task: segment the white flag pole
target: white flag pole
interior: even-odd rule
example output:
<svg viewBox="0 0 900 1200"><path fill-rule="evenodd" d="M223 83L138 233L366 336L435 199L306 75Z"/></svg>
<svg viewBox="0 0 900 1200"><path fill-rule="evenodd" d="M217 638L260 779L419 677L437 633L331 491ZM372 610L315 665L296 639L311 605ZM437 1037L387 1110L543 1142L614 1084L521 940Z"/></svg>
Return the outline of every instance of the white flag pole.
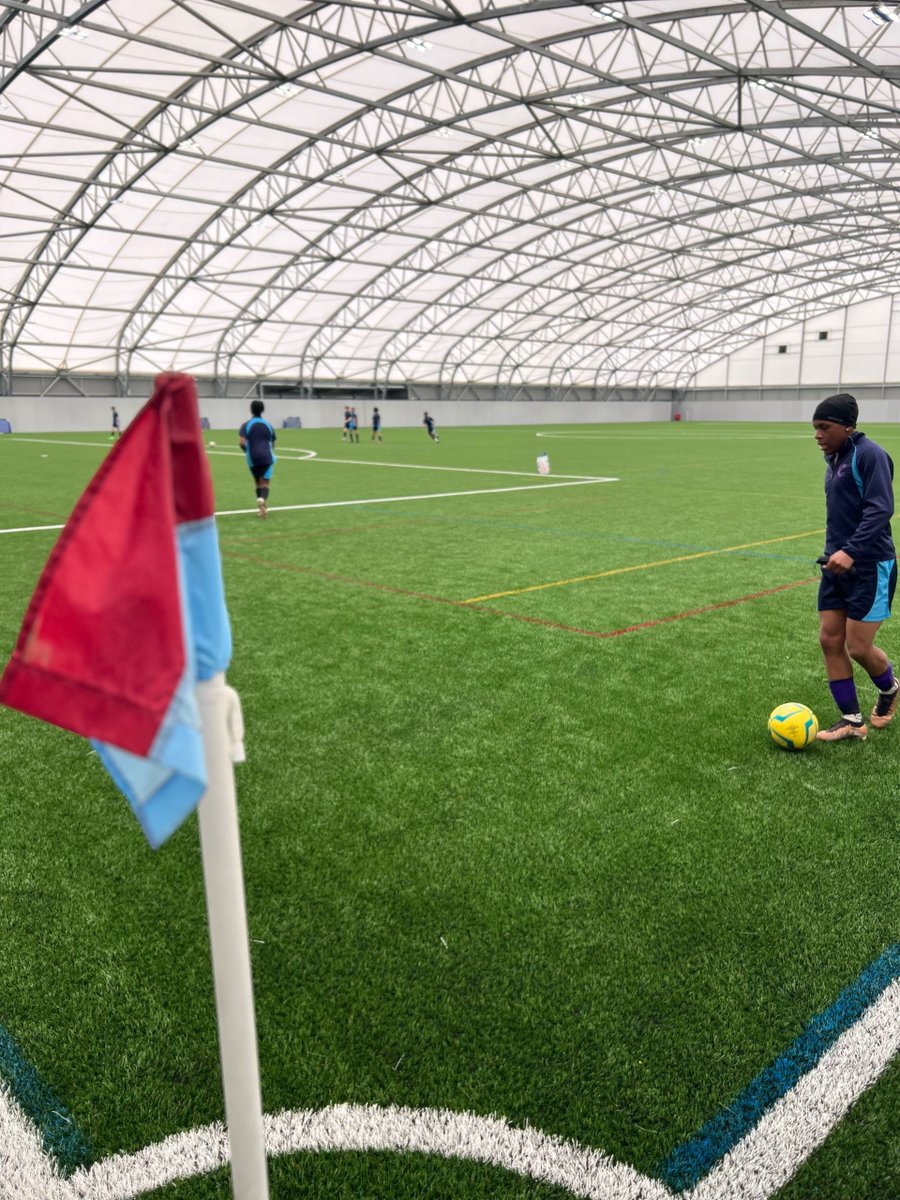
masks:
<svg viewBox="0 0 900 1200"><path fill-rule="evenodd" d="M255 1017L246 908L238 825L233 762L243 760L241 716L237 694L225 684L224 673L217 673L211 680L198 683L196 690L202 724L209 786L198 808L201 850L208 913L226 1119L230 1148L233 1196L237 1200L268 1200L268 1188Z"/></svg>

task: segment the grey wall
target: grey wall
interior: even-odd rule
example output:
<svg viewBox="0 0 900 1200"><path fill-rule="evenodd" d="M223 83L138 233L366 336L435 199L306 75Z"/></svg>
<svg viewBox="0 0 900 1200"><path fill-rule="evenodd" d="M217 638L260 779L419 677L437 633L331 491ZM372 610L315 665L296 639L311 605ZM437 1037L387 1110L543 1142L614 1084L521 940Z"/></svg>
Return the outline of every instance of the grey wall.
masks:
<svg viewBox="0 0 900 1200"><path fill-rule="evenodd" d="M422 401L388 400L379 403L385 428L419 426L426 406L439 427L495 425L555 425L669 420L671 413L670 401L597 401L569 402L473 401L457 400L424 405ZM110 397L19 396L0 397L0 416L9 420L15 433L110 431ZM344 401L333 400L270 399L266 401L266 417L278 428L285 417L299 415L304 428L341 428L343 421ZM249 398L200 398L200 411L214 429L237 429L249 416ZM123 426L136 414L146 398L124 397L115 401ZM355 402L362 428L369 426L373 404Z"/></svg>
<svg viewBox="0 0 900 1200"><path fill-rule="evenodd" d="M810 422L815 408L819 401L834 391L833 387L819 390L802 399L750 399L689 397L681 406L685 419L693 421L753 421L774 423L783 422ZM866 397L864 389L848 389L857 397L860 407L860 427L865 423L891 423L900 421L900 399ZM900 387L896 391L900 397Z"/></svg>

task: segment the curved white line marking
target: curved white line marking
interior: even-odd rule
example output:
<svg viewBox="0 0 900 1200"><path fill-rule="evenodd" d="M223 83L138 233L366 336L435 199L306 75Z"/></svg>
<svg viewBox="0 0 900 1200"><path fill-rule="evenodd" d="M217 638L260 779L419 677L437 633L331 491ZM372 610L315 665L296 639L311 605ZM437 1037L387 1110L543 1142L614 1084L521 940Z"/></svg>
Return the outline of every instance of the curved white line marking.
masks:
<svg viewBox="0 0 900 1200"><path fill-rule="evenodd" d="M435 1109L337 1104L318 1111L295 1110L265 1117L266 1148L270 1156L305 1151L373 1151L418 1152L482 1162L567 1189L573 1196L598 1200L676 1200L669 1188L596 1150L529 1128L517 1129L501 1119ZM818 1062L692 1190L680 1194L679 1200L769 1200L794 1174L900 1051L900 980L895 980ZM188 1178L226 1166L229 1154L225 1130L221 1122L174 1135L132 1154L115 1155L62 1180L55 1159L43 1152L37 1131L0 1084L0 1197L28 1196L28 1200L129 1200L181 1178Z"/></svg>
<svg viewBox="0 0 900 1200"><path fill-rule="evenodd" d="M566 1188L574 1196L598 1200L674 1200L670 1189L597 1151L531 1129L516 1129L501 1119L443 1110L353 1105L336 1105L318 1111L296 1110L265 1117L266 1147L270 1156L305 1151L380 1151L417 1152L472 1160L504 1168L515 1173ZM223 1125L216 1123L197 1130L170 1137L133 1155L117 1155L71 1177L69 1184L78 1200L128 1200L176 1180L218 1169L228 1162L228 1145Z"/></svg>
<svg viewBox="0 0 900 1200"><path fill-rule="evenodd" d="M291 454L301 456L298 461L319 457L318 452L309 449L290 447L278 447L277 454L282 457L285 454Z"/></svg>

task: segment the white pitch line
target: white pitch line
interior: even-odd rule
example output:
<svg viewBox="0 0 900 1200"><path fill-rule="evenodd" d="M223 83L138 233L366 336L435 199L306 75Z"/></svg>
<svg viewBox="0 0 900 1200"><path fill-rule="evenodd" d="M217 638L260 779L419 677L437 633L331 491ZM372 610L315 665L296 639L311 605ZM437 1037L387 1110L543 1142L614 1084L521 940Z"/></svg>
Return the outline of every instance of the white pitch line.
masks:
<svg viewBox="0 0 900 1200"><path fill-rule="evenodd" d="M305 1151L380 1151L415 1152L482 1162L567 1189L572 1195L587 1200L673 1200L673 1193L662 1184L597 1151L528 1128L520 1130L497 1118L443 1110L337 1104L319 1111L297 1110L264 1117L266 1148L270 1157ZM74 1196L87 1200L127 1200L177 1180L220 1168L228 1162L228 1146L223 1125L219 1123L169 1138L132 1155L118 1155L70 1177Z"/></svg>
<svg viewBox="0 0 900 1200"><path fill-rule="evenodd" d="M531 490L539 490L613 482L618 480L614 477L595 477L562 482L534 484L500 488L493 488L389 497L383 497L275 506L269 506L268 513L339 507L356 506L468 496L488 495ZM25 527L0 529L0 535L64 529L64 523ZM214 513L216 517L257 514L259 510L255 507L236 510L221 510Z"/></svg>
<svg viewBox="0 0 900 1200"><path fill-rule="evenodd" d="M430 493L414 495L347 500L278 506L270 506L267 512L290 511L338 507L356 506L411 501L418 501L465 496L489 495L534 490L579 486L617 481L615 477L604 478L597 477L564 482L513 486L509 487L454 491L446 493ZM216 517L257 513L255 509L228 510L215 513Z"/></svg>
<svg viewBox="0 0 900 1200"><path fill-rule="evenodd" d="M316 462L390 467L401 469L454 472L525 477L533 478L537 476L537 471L518 471L431 465L411 464L366 460L324 458L316 455ZM559 479L608 482L608 480L593 476L560 474L553 471L552 478Z"/></svg>
<svg viewBox="0 0 900 1200"><path fill-rule="evenodd" d="M390 462L378 460L323 458L317 452L309 449L293 447L278 447L277 452L279 461L315 461L324 463L344 465L361 465L401 469L525 477L535 478L537 471L519 471L479 468L469 468L428 464L414 464ZM106 447L109 443L98 443L35 438L16 436L16 441L55 445ZM572 475L553 472L552 478L565 480L608 481L594 476ZM239 449L229 450L207 447L208 454L221 456L246 457ZM285 455L302 455L302 458L285 459Z"/></svg>
<svg viewBox="0 0 900 1200"><path fill-rule="evenodd" d="M683 435L671 433L650 433L642 434L611 431L607 433L584 433L577 431L565 432L536 432L534 436L542 438L568 440L669 440ZM739 441L752 440L812 440L812 434L760 433L739 430L732 432L691 432L690 437L691 443L698 440Z"/></svg>
<svg viewBox="0 0 900 1200"><path fill-rule="evenodd" d="M866 1090L873 1085L900 1049L900 980L895 980L821 1058L695 1188L675 1196L665 1185L594 1149L527 1127L519 1130L501 1119L439 1109L339 1104L319 1110L294 1110L264 1117L267 1154L277 1156L303 1151L373 1151L416 1152L485 1163L568 1190L571 1195L588 1200L767 1200L787 1183ZM128 1200L173 1182L222 1168L229 1160L225 1128L218 1122L174 1135L131 1154L117 1154L61 1180L55 1160L43 1151L38 1133L4 1087L0 1086L0 1197L26 1197L30 1200Z"/></svg>
<svg viewBox="0 0 900 1200"><path fill-rule="evenodd" d="M853 1026L843 1033L815 1066L799 1079L796 1085L769 1109L757 1124L682 1200L766 1200L792 1177L861 1096L876 1081L900 1049L900 980L894 980Z"/></svg>
<svg viewBox="0 0 900 1200"><path fill-rule="evenodd" d="M68 1183L62 1180L56 1160L45 1152L38 1130L17 1105L5 1085L0 1081L0 1197L4 1200L11 1200L15 1197L26 1197L30 1200L70 1200L71 1194Z"/></svg>
<svg viewBox="0 0 900 1200"><path fill-rule="evenodd" d="M38 444L61 445L84 447L96 447L109 448L110 444L110 440L100 443L51 438L45 438L29 437L21 435L13 435L10 444L25 442ZM0 439L0 445L4 444Z"/></svg>
<svg viewBox="0 0 900 1200"><path fill-rule="evenodd" d="M37 526L0 529L0 535L7 534L28 533L28 532L60 530L64 528L64 524L48 524Z"/></svg>

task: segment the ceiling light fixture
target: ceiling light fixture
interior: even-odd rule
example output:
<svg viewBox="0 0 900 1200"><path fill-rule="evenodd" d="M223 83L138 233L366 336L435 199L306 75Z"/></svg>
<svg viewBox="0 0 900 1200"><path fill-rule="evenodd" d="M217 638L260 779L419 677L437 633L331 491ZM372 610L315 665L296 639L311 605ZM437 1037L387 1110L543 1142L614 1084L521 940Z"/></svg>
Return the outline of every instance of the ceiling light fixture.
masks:
<svg viewBox="0 0 900 1200"><path fill-rule="evenodd" d="M891 8L883 4L875 4L869 9L863 12L863 16L872 23L878 25L885 25L893 22L900 21L900 5L896 5Z"/></svg>
<svg viewBox="0 0 900 1200"><path fill-rule="evenodd" d="M619 14L618 14L607 6L599 6L594 9L604 22L614 21L619 19Z"/></svg>
<svg viewBox="0 0 900 1200"><path fill-rule="evenodd" d="M280 84L273 89L277 94L290 98L296 96L300 93L300 88L291 82L285 82Z"/></svg>
<svg viewBox="0 0 900 1200"><path fill-rule="evenodd" d="M408 45L415 49L423 52L427 52L433 49L433 45L426 40L418 37L412 37L407 40Z"/></svg>
<svg viewBox="0 0 900 1200"><path fill-rule="evenodd" d="M71 25L60 28L59 35L71 40L84 41L88 39L89 35L88 31L78 26Z"/></svg>

